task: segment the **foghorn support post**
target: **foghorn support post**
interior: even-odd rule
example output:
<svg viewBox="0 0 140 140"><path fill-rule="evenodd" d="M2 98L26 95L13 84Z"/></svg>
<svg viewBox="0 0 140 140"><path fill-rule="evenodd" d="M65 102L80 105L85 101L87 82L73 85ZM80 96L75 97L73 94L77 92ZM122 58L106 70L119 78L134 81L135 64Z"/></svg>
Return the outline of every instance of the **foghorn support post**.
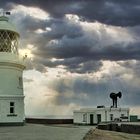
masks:
<svg viewBox="0 0 140 140"><path fill-rule="evenodd" d="M117 100L118 96L120 99L122 97L122 93L120 92L116 93L110 93L110 98L112 99L113 103L114 104L110 107L114 108L117 108Z"/></svg>

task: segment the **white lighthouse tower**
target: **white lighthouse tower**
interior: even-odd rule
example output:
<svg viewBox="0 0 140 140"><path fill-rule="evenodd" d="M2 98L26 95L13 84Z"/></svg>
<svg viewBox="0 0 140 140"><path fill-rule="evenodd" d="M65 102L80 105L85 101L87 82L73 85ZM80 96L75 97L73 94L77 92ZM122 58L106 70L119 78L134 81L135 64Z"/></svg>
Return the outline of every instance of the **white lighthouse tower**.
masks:
<svg viewBox="0 0 140 140"><path fill-rule="evenodd" d="M19 34L16 29L14 25L9 22L9 18L5 16L1 16L0 19L0 125L23 125L25 120L24 109L24 103L23 86L22 75L25 68L25 66L23 62L23 59L20 58L18 54L18 44Z"/></svg>

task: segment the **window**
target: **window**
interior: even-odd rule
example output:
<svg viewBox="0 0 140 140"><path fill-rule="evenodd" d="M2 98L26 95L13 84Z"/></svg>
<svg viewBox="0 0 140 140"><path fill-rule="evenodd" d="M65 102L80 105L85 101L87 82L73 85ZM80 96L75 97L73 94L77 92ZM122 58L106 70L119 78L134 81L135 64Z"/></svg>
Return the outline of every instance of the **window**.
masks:
<svg viewBox="0 0 140 140"><path fill-rule="evenodd" d="M10 107L10 114L14 114L14 108L12 107Z"/></svg>
<svg viewBox="0 0 140 140"><path fill-rule="evenodd" d="M83 114L83 122L86 122L87 118L87 114Z"/></svg>
<svg viewBox="0 0 140 140"><path fill-rule="evenodd" d="M122 114L121 113L121 117L124 117L126 115Z"/></svg>
<svg viewBox="0 0 140 140"><path fill-rule="evenodd" d="M14 102L10 102L10 114L14 114L15 112L15 103Z"/></svg>
<svg viewBox="0 0 140 140"><path fill-rule="evenodd" d="M14 106L14 102L10 102L10 106Z"/></svg>
<svg viewBox="0 0 140 140"><path fill-rule="evenodd" d="M19 77L19 87L22 88L23 88L23 82L22 77Z"/></svg>
<svg viewBox="0 0 140 140"><path fill-rule="evenodd" d="M113 114L110 114L110 121L113 121Z"/></svg>

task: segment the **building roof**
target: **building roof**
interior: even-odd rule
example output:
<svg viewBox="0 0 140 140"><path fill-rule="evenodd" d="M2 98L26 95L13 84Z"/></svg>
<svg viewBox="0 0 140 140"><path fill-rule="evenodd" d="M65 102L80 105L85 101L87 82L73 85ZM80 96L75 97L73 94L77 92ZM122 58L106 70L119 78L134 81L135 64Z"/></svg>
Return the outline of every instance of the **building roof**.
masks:
<svg viewBox="0 0 140 140"><path fill-rule="evenodd" d="M10 22L9 23L9 18L5 16L1 16L0 19L0 30L6 30L14 32L18 34L19 36L19 34L15 26Z"/></svg>
<svg viewBox="0 0 140 140"><path fill-rule="evenodd" d="M79 112L80 113L84 112L82 113L86 112L90 112L103 111L119 111L117 110L122 111L120 110L125 111L129 111L129 108L114 108L107 107L103 108L81 108L80 110L76 110L73 112L77 112L78 113Z"/></svg>

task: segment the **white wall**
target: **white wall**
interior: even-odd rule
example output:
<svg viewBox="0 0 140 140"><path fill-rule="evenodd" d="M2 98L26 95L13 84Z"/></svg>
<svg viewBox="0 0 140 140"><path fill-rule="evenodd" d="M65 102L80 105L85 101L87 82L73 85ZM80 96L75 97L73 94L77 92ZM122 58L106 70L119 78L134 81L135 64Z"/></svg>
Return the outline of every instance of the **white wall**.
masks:
<svg viewBox="0 0 140 140"><path fill-rule="evenodd" d="M0 65L0 96L7 95L23 95L23 86L22 88L19 84L19 77L22 77L22 70L8 66L5 67Z"/></svg>
<svg viewBox="0 0 140 140"><path fill-rule="evenodd" d="M107 121L111 121L110 118L110 114L113 114L113 119L118 118L120 118L122 113L123 114L125 115L123 116L128 116L129 118L128 110L118 109L119 110L114 110L110 109L112 110L107 111Z"/></svg>
<svg viewBox="0 0 140 140"><path fill-rule="evenodd" d="M80 123L84 124L83 119L83 114L85 113L78 112L74 112L74 123L78 123L79 125L79 123L82 124Z"/></svg>
<svg viewBox="0 0 140 140"><path fill-rule="evenodd" d="M92 110L84 109L83 111L82 109L78 111L74 111L74 123L83 124L90 124L90 114L93 114L94 118L93 119L93 123L97 124L98 120L97 119L97 114L101 114L101 122L107 122L111 121L110 118L110 114L113 114L113 121L116 118L120 118L122 113L123 114L125 114L123 115L129 117L129 109L125 108L105 108L97 109L93 108ZM86 120L87 121L83 122L83 115L86 114L87 116Z"/></svg>
<svg viewBox="0 0 140 140"><path fill-rule="evenodd" d="M24 122L25 118L24 111L24 105L23 98L25 97L10 98L12 97L8 98L9 97L1 99L0 100L0 123L17 122L15 123L20 122ZM14 109L15 111L13 116L11 115L10 117L10 102L14 102L15 104L15 109Z"/></svg>
<svg viewBox="0 0 140 140"><path fill-rule="evenodd" d="M14 122L18 123L24 122L25 118L24 111L24 102L23 87L22 78L23 70L25 67L23 63L19 60L18 56L10 53L4 53L0 52L0 123L5 123ZM15 104L15 112L12 114L10 114L10 102L14 102ZM20 77L20 81L19 79Z"/></svg>

